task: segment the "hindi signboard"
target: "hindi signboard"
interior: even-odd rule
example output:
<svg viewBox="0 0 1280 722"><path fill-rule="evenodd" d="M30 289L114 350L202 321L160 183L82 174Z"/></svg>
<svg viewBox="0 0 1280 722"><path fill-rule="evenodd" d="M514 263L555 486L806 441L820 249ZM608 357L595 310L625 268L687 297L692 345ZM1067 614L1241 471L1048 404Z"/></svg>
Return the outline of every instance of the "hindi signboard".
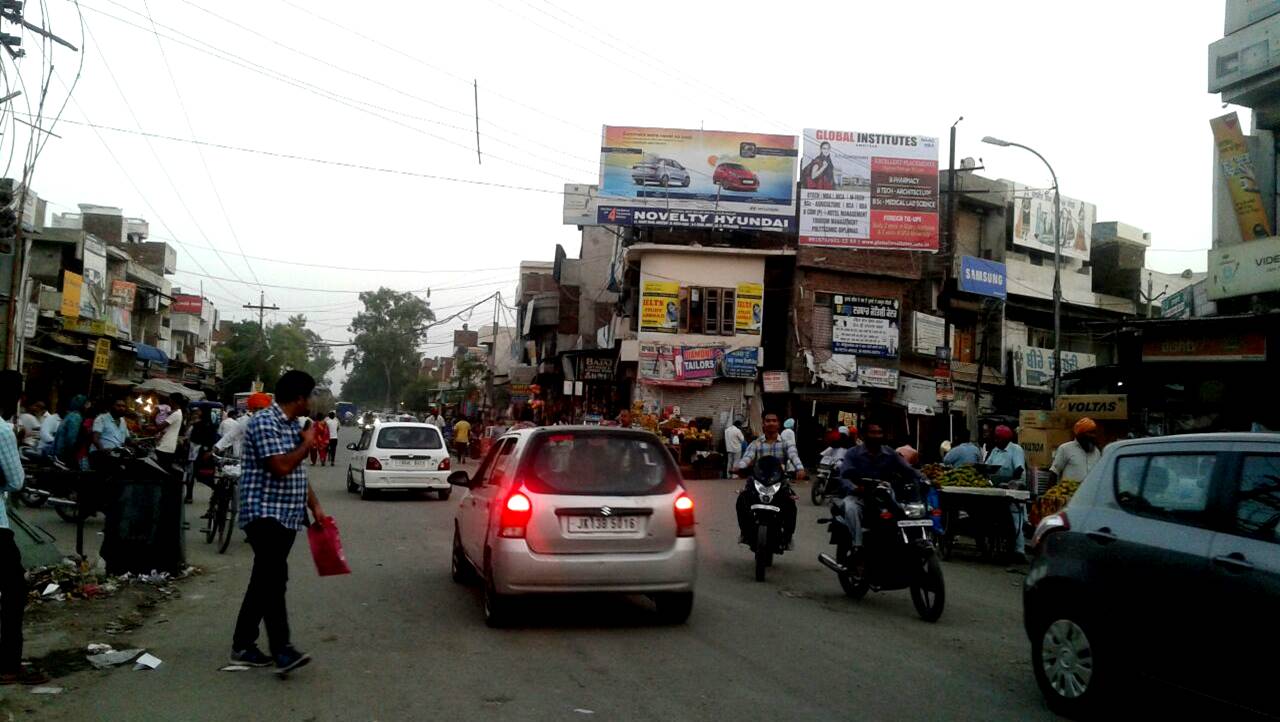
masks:
<svg viewBox="0 0 1280 722"><path fill-rule="evenodd" d="M800 181L799 245L936 251L938 247L938 140L932 137L815 129L806 129Z"/></svg>
<svg viewBox="0 0 1280 722"><path fill-rule="evenodd" d="M1013 349L1014 376L1016 385L1025 388L1040 390L1051 390L1054 362L1052 349L1025 346ZM1061 351L1062 374L1066 374L1077 370L1096 366L1096 356L1092 354Z"/></svg>
<svg viewBox="0 0 1280 722"><path fill-rule="evenodd" d="M721 361L722 365L721 375L727 378L740 379L755 379L757 375L759 362L759 347L745 347L726 352Z"/></svg>
<svg viewBox="0 0 1280 722"><path fill-rule="evenodd" d="M833 299L832 353L895 359L898 353L899 333L899 300L864 296L836 295Z"/></svg>

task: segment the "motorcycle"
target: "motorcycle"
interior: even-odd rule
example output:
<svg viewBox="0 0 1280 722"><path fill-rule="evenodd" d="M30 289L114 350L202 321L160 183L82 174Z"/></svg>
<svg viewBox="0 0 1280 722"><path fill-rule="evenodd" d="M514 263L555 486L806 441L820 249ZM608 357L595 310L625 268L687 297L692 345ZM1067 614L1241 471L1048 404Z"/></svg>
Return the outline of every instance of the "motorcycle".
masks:
<svg viewBox="0 0 1280 722"><path fill-rule="evenodd" d="M836 546L836 557L824 553L819 555L819 562L836 573L844 591L851 598L860 599L869 591L887 591L909 588L914 607L922 620L935 623L944 611L945 587L939 556L933 542L935 520L924 490L914 482L895 486L889 482L872 479L861 479L856 492L864 498L863 547L855 559L851 533L842 516L843 510L839 503L832 503L832 517L818 522L828 524L830 543Z"/></svg>
<svg viewBox="0 0 1280 722"><path fill-rule="evenodd" d="M812 504L818 507L826 499L836 494L838 485L834 472L834 464L823 461L819 464L811 485L810 495Z"/></svg>
<svg viewBox="0 0 1280 722"><path fill-rule="evenodd" d="M794 497L785 469L778 459L766 456L758 459L750 475L751 486L742 490L740 494L747 495L752 523L746 531L745 543L755 555L755 581L764 581L767 568L772 565L774 554L784 554L791 539L784 538L782 509L778 504L779 500Z"/></svg>

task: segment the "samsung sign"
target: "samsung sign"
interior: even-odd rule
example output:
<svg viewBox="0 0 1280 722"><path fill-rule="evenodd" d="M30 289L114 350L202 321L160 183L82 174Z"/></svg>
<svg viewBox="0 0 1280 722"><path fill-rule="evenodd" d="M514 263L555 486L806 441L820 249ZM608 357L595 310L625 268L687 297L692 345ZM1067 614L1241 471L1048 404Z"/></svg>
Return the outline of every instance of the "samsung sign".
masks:
<svg viewBox="0 0 1280 722"><path fill-rule="evenodd" d="M1006 266L1002 263L962 255L959 282L960 290L971 293L1003 299L1007 298L1006 281Z"/></svg>

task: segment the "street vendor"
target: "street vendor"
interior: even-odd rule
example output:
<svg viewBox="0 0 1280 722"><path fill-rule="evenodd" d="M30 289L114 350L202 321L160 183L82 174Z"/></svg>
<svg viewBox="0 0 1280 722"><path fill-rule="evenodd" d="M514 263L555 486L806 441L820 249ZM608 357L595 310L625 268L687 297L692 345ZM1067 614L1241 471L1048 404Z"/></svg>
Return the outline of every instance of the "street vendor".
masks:
<svg viewBox="0 0 1280 722"><path fill-rule="evenodd" d="M999 425L994 429L993 436L994 448L987 454L986 463L999 467L991 478L994 484L1011 488L1025 488L1026 461L1024 449L1014 441L1013 429L1005 425ZM1021 556L1025 553L1025 537L1023 531L1026 513L1024 505L1018 501L1011 501L1009 507L1011 520L1013 527L1014 551L1016 555Z"/></svg>
<svg viewBox="0 0 1280 722"><path fill-rule="evenodd" d="M1055 453L1050 469L1054 483L1064 480L1082 482L1101 457L1101 452L1097 444L1097 423L1090 418L1085 417L1078 420L1073 427L1074 439L1059 446Z"/></svg>
<svg viewBox="0 0 1280 722"><path fill-rule="evenodd" d="M975 465L982 462L982 450L971 441L969 432L967 428L956 429L954 445L945 453L942 463L949 466Z"/></svg>

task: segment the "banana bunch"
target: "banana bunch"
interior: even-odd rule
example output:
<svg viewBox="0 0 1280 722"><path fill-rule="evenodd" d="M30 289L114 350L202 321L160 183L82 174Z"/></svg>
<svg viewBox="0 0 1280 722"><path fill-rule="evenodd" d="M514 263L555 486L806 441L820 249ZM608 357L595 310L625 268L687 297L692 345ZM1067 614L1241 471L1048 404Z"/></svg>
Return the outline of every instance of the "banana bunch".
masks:
<svg viewBox="0 0 1280 722"><path fill-rule="evenodd" d="M929 481L935 481L945 473L947 472L947 468L941 464L937 463L931 463L923 466L921 471Z"/></svg>
<svg viewBox="0 0 1280 722"><path fill-rule="evenodd" d="M1065 506L1080 486L1080 482L1075 480L1063 480L1049 489L1042 497L1042 498L1051 503L1061 506Z"/></svg>
<svg viewBox="0 0 1280 722"><path fill-rule="evenodd" d="M969 466L964 466L946 471L934 480L935 485L941 487L951 486L960 487L987 488L992 486L990 481L973 467Z"/></svg>

